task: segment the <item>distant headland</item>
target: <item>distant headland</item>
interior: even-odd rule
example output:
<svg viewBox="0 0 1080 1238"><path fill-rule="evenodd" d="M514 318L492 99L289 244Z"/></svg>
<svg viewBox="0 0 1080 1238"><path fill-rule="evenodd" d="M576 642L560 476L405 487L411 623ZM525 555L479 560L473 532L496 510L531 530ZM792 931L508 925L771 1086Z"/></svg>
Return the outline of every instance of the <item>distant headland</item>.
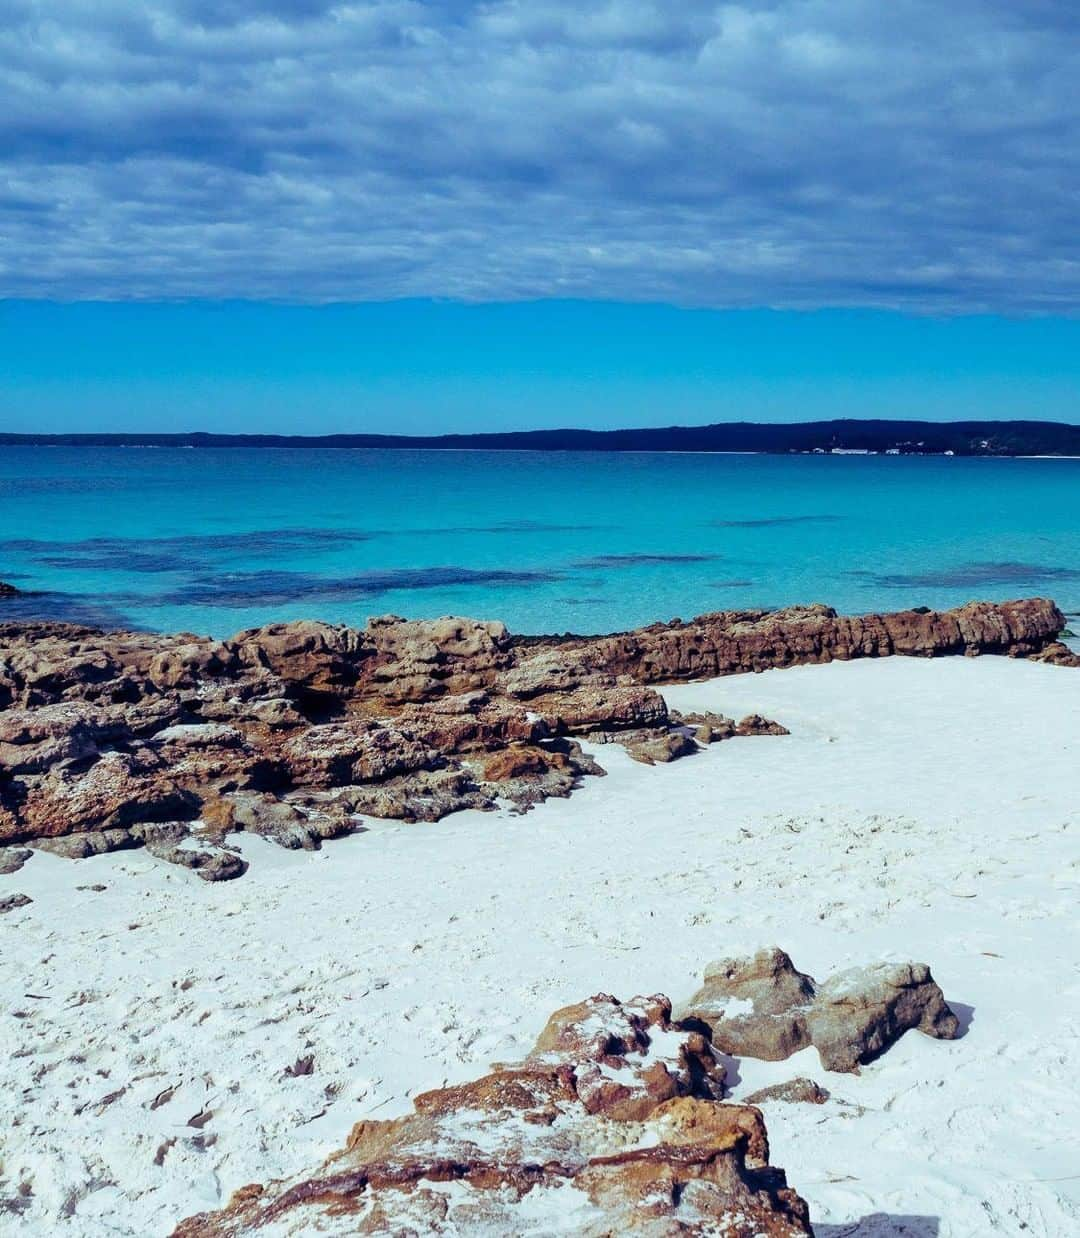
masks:
<svg viewBox="0 0 1080 1238"><path fill-rule="evenodd" d="M337 434L317 436L263 434L157 433L0 434L0 446L248 448L494 450L632 452L636 451L801 454L858 454L992 456L1080 456L1080 425L1043 421L941 421L844 419L786 424L735 422L709 425L607 430L561 429L419 436L372 434Z"/></svg>

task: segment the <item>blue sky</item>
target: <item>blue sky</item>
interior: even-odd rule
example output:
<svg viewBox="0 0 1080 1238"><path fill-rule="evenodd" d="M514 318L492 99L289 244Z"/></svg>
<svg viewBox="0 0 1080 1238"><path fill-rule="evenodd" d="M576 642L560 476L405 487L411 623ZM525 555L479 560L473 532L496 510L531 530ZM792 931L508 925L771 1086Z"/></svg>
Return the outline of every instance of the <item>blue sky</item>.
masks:
<svg viewBox="0 0 1080 1238"><path fill-rule="evenodd" d="M744 419L791 421L841 416L1077 418L1080 389L1080 319L916 316L869 310L797 311L684 309L671 306L549 301L495 304L402 301L366 305L286 306L251 303L97 304L10 303L0 306L0 378L4 428L42 431L159 429L320 433L344 431L439 432L451 429L658 425Z"/></svg>
<svg viewBox="0 0 1080 1238"><path fill-rule="evenodd" d="M902 0L885 6L860 0L596 0L354 0L94 0L0 0L0 428L432 429L905 414L1077 417L1076 320L1080 289L1080 10L1063 0Z"/></svg>

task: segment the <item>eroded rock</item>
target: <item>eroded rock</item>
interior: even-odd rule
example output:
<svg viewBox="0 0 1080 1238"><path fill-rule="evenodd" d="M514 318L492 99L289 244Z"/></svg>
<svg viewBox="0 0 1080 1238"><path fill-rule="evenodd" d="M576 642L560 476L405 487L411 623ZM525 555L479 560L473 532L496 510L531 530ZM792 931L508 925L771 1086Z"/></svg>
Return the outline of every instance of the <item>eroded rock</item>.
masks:
<svg viewBox="0 0 1080 1238"><path fill-rule="evenodd" d="M1040 662L1052 665L1071 668L1080 668L1080 654L1061 641L1054 641L1030 656L1032 661Z"/></svg>
<svg viewBox="0 0 1080 1238"><path fill-rule="evenodd" d="M671 731L656 734L625 745L627 753L636 761L645 764L668 763L685 756L696 754L700 750L694 739L679 731Z"/></svg>
<svg viewBox="0 0 1080 1238"><path fill-rule="evenodd" d="M795 969L788 954L773 947L746 959L726 959L707 968L703 985L680 1013L681 1026L708 1029L717 1048L734 1055L782 1061L812 1043L818 1050L824 1068L850 1073L885 1050L907 1031L915 1028L935 1038L952 1039L959 1034L959 1022L924 963L881 963L845 971L820 984Z"/></svg>
<svg viewBox="0 0 1080 1238"><path fill-rule="evenodd" d="M326 787L356 784L367 781L380 781L413 771L434 769L440 762L439 755L406 732L374 722L361 719L348 720L309 727L282 746L282 757L292 783L299 786Z"/></svg>
<svg viewBox="0 0 1080 1238"><path fill-rule="evenodd" d="M807 1030L826 1070L855 1071L860 1063L870 1061L912 1028L939 1039L955 1039L960 1025L925 963L880 963L864 968L855 968L835 975L817 987L815 999L806 1017Z"/></svg>
<svg viewBox="0 0 1080 1238"><path fill-rule="evenodd" d="M26 838L50 838L81 831L98 831L124 827L140 822L195 818L200 800L194 789L177 783L168 763L158 755L146 750L137 752L107 751L88 766L62 764L54 767L36 783L27 787L20 808Z"/></svg>
<svg viewBox="0 0 1080 1238"><path fill-rule="evenodd" d="M623 1001L600 995L555 1012L524 1064L497 1068L478 1080L417 1095L412 1114L394 1120L357 1122L343 1150L329 1158L314 1176L241 1188L223 1210L192 1217L178 1225L173 1238L236 1238L272 1227L275 1234L301 1236L331 1224L338 1234L574 1233L593 1238L622 1234L790 1238L811 1233L806 1205L768 1161L768 1141L760 1110L719 1100L723 1074L704 1036L672 1026L668 999L659 996Z"/></svg>
<svg viewBox="0 0 1080 1238"><path fill-rule="evenodd" d="M786 733L782 726L753 714L739 723L715 714L672 716L653 684L777 666L883 654L1004 653L1066 662L1056 638L1065 620L1050 601L1033 599L997 605L974 603L953 611L843 617L825 607L723 612L605 637L513 638L502 624L452 618L417 623L387 616L359 629L310 621L264 626L222 642L196 636L99 631L71 623L0 623L0 845L73 836L64 853L78 855L140 842L142 825L202 819L208 830L248 829L287 846L312 846L354 828L357 814L427 822L459 810L508 804L522 811L548 797L570 794L582 778L604 772L574 741L621 742L638 759L653 764L693 753L699 746L736 735Z"/></svg>
<svg viewBox="0 0 1080 1238"><path fill-rule="evenodd" d="M4 847L0 849L0 875L9 875L19 871L28 860L32 858L33 852L27 848Z"/></svg>
<svg viewBox="0 0 1080 1238"><path fill-rule="evenodd" d="M771 1060L784 1060L810 1043L805 1017L814 996L814 981L796 970L789 956L781 949L762 950L749 959L724 959L706 968L703 985L680 1012L680 1020L704 1023L711 1029L713 1043L725 1053Z"/></svg>
<svg viewBox="0 0 1080 1238"><path fill-rule="evenodd" d="M789 735L790 731L778 722L763 717L757 714L751 714L740 720L735 729L735 735L742 736L762 735L783 736Z"/></svg>
<svg viewBox="0 0 1080 1238"><path fill-rule="evenodd" d="M188 868L204 881L213 882L232 880L242 876L247 870L248 864L236 850L215 845L204 839L191 835L177 842L172 842L161 839L147 842L147 850L164 862Z"/></svg>
<svg viewBox="0 0 1080 1238"><path fill-rule="evenodd" d="M791 1080L761 1088L744 1098L744 1104L758 1106L764 1104L777 1102L791 1104L824 1104L829 1098L829 1093L814 1081L803 1077L798 1077Z"/></svg>

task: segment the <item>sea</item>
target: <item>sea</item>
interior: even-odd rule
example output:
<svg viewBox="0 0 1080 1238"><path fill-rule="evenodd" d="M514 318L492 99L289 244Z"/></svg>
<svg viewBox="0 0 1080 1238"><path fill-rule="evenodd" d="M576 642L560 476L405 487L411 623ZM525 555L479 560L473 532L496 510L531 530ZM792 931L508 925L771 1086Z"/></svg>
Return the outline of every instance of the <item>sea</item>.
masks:
<svg viewBox="0 0 1080 1238"><path fill-rule="evenodd" d="M18 587L21 596L0 599L0 619L50 618L101 625L226 636L242 628L305 617L361 626L370 616L390 613L418 618L450 614L503 620L516 633L607 632L711 611L821 602L852 613L1039 595L1053 597L1066 612L1080 612L1080 459L391 450L0 447L0 579Z"/></svg>

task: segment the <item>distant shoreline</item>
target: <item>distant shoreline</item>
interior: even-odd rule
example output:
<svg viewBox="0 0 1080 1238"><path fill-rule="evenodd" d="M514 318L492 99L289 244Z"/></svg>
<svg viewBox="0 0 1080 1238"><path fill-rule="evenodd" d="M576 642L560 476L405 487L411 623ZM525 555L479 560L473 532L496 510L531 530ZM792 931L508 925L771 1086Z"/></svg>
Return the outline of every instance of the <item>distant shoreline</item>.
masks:
<svg viewBox="0 0 1080 1238"><path fill-rule="evenodd" d="M221 449L230 448L480 451L713 454L956 456L1049 458L1080 458L1080 425L1043 421L983 421L929 422L902 420L832 420L789 424L739 422L643 429L588 430L566 429L418 436L367 434L302 435L185 433L169 434L82 433L78 434L0 434L0 447L33 446Z"/></svg>

